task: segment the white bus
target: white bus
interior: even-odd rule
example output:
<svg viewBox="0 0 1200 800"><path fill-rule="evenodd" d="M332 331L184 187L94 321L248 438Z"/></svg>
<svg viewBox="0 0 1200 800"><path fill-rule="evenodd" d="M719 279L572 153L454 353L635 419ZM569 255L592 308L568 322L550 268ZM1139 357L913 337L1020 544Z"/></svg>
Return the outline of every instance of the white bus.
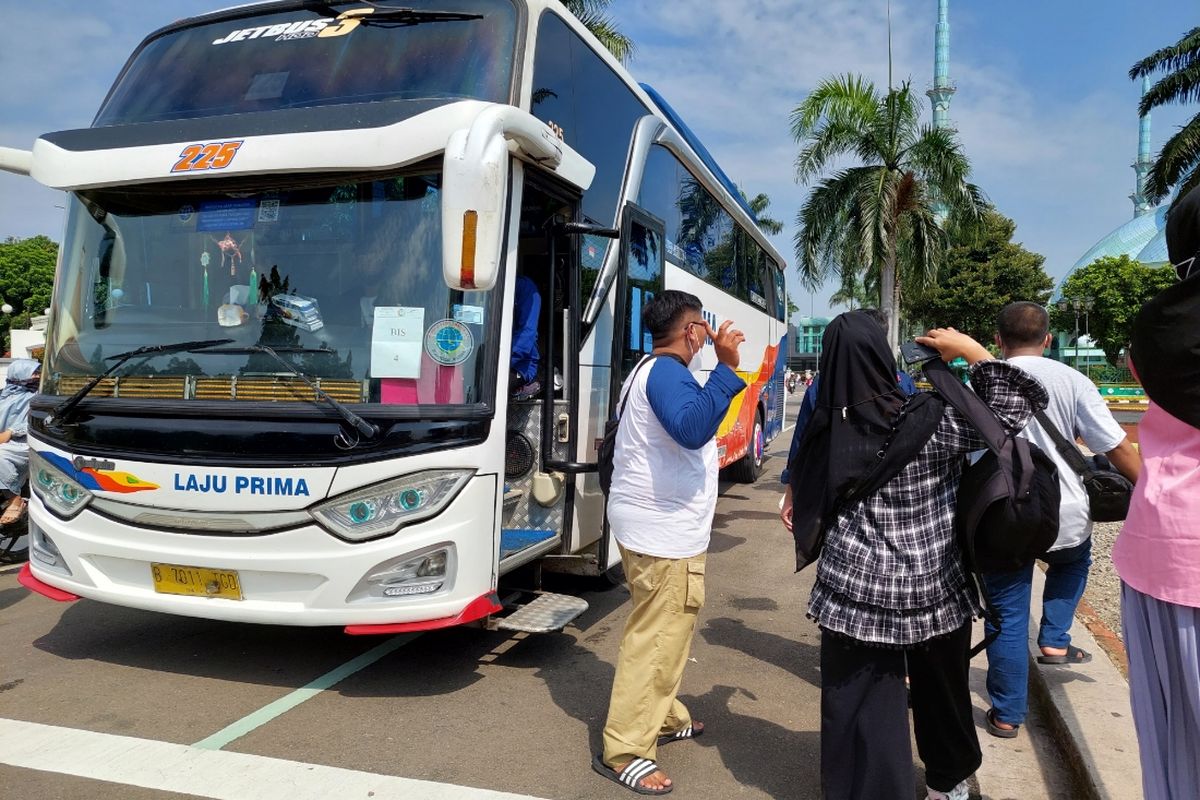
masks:
<svg viewBox="0 0 1200 800"><path fill-rule="evenodd" d="M69 209L47 335L42 387L31 417L30 560L20 580L38 593L220 620L345 628L349 634L425 630L482 620L521 631L558 628L587 605L576 598L544 594L505 617L500 580L521 566L522 586L537 588L541 570L612 577L620 559L604 525L604 500L594 473L596 445L622 379L651 344L639 318L645 301L666 286L699 294L714 324L729 317L746 333L740 372L749 384L719 431L721 462L736 480L756 479L766 443L782 426L785 320L782 261L732 183L663 100L629 73L555 0L406 0L404 10L379 3L277 0L189 18L153 33L134 51L89 128L46 134L29 151L0 150L0 166L69 193ZM527 276L537 287L541 393L519 402L510 399L509 369L517 276Z"/></svg>

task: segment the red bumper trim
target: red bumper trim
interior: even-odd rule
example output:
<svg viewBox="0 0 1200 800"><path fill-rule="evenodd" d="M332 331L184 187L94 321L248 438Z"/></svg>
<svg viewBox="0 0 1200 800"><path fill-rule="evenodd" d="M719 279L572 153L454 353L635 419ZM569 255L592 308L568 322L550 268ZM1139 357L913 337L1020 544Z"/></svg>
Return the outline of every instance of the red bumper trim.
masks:
<svg viewBox="0 0 1200 800"><path fill-rule="evenodd" d="M343 629L347 635L376 635L426 631L456 626L481 619L501 611L503 607L499 601L498 595L494 592L490 592L475 599L456 616L421 621L385 624L348 625Z"/></svg>
<svg viewBox="0 0 1200 800"><path fill-rule="evenodd" d="M18 576L19 583L34 592L56 601L65 602L81 599L76 595L46 584L33 576L29 563L25 563Z"/></svg>

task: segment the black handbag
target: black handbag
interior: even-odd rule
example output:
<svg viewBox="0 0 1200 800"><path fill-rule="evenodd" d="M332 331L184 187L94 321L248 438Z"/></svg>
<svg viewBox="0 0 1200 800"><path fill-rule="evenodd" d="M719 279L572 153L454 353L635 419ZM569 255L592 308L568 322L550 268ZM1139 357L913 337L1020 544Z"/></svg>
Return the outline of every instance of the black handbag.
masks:
<svg viewBox="0 0 1200 800"><path fill-rule="evenodd" d="M1096 522L1112 522L1125 520L1127 515L1134 487L1133 483L1114 469L1104 455L1096 455L1086 459L1072 441L1068 441L1043 412L1038 412L1035 416L1041 426L1054 441L1057 449L1069 467L1081 477L1089 498L1089 517Z"/></svg>

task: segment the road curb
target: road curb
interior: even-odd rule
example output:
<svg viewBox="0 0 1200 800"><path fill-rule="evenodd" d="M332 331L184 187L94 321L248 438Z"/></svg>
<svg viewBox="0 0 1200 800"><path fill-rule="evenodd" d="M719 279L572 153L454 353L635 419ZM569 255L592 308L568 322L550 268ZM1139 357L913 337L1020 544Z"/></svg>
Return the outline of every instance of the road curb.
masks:
<svg viewBox="0 0 1200 800"><path fill-rule="evenodd" d="M1072 643L1093 654L1093 660L1089 664L1066 666L1042 666L1035 661L1040 651L1037 642L1038 622L1041 616L1041 600L1045 579L1041 570L1035 570L1029 634L1030 680L1031 700L1039 703L1066 757L1080 797L1089 800L1135 800L1141 797L1141 774L1137 742L1130 705L1128 684L1085 625L1077 618L1071 630Z"/></svg>

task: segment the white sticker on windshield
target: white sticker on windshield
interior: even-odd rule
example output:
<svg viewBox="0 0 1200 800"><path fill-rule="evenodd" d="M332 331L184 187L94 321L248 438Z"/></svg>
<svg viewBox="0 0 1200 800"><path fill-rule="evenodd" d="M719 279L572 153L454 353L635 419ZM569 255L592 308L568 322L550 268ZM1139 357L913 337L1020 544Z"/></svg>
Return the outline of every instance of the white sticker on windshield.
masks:
<svg viewBox="0 0 1200 800"><path fill-rule="evenodd" d="M465 324L482 325L484 318L484 309L482 306L454 304L453 307L453 319L458 322Z"/></svg>
<svg viewBox="0 0 1200 800"><path fill-rule="evenodd" d="M375 307L374 312L370 371L373 378L419 378L424 334L424 307Z"/></svg>

